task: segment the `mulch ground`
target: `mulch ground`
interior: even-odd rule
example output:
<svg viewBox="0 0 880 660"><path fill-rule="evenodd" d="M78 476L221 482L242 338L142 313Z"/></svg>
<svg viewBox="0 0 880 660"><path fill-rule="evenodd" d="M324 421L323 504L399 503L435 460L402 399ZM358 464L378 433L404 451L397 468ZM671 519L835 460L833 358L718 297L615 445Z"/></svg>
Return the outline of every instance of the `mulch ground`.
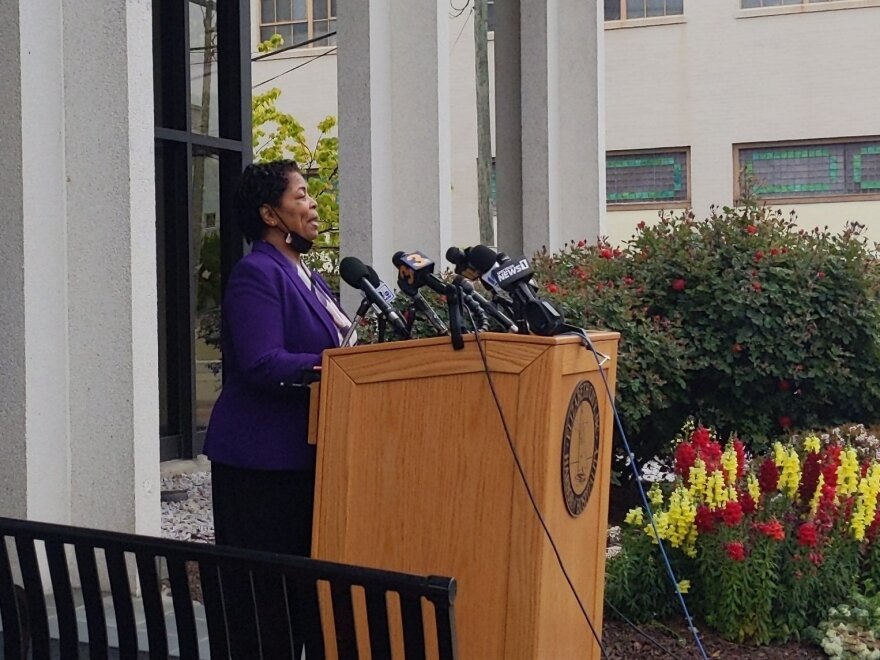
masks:
<svg viewBox="0 0 880 660"><path fill-rule="evenodd" d="M636 658L677 658L688 660L702 658L691 635L683 623L677 622L641 625L639 629L655 641L650 641L627 624L614 620L606 620L603 629L603 642L610 658L614 660L630 660ZM700 630L701 640L707 656L711 658L763 660L828 658L817 645L793 642L785 644L762 646L741 645L727 641L707 630Z"/></svg>

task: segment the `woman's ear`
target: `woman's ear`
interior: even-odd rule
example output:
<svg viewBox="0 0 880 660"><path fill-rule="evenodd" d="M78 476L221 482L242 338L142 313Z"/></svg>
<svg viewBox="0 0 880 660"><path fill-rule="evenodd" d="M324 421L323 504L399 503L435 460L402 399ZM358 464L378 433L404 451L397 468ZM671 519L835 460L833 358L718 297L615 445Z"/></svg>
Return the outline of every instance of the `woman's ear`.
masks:
<svg viewBox="0 0 880 660"><path fill-rule="evenodd" d="M259 209L260 216L263 222L267 226L275 226L277 222L271 208L268 204L263 204Z"/></svg>

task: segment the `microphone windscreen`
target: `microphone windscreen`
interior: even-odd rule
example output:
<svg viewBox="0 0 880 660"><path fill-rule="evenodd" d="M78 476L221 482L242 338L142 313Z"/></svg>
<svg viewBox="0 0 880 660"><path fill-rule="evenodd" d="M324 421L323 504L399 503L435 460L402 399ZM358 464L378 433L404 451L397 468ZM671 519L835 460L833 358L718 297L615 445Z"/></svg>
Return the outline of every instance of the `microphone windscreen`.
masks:
<svg viewBox="0 0 880 660"><path fill-rule="evenodd" d="M401 265L405 265L402 259L406 253L402 251L397 251L392 257L392 263L394 266L399 268Z"/></svg>
<svg viewBox="0 0 880 660"><path fill-rule="evenodd" d="M374 269L370 265L366 265L367 274L367 278L370 283L373 287L378 287L381 285L381 281L378 275Z"/></svg>
<svg viewBox="0 0 880 660"><path fill-rule="evenodd" d="M449 247L445 254L447 261L455 265L461 265L467 263L467 256L460 248L456 247Z"/></svg>
<svg viewBox="0 0 880 660"><path fill-rule="evenodd" d="M349 256L344 258L340 261L339 268L340 277L349 285L355 288L359 288L360 281L364 278L369 278L369 272L366 265L359 259L353 256Z"/></svg>
<svg viewBox="0 0 880 660"><path fill-rule="evenodd" d="M490 271L496 265L497 253L489 247L482 245L476 245L470 249L468 257L470 263L478 270L483 273Z"/></svg>

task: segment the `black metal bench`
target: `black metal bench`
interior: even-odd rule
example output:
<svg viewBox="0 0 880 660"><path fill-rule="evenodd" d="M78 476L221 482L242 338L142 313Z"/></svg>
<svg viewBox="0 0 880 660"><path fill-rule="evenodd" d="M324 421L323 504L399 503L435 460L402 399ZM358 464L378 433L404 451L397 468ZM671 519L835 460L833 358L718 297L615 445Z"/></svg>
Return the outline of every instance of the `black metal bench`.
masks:
<svg viewBox="0 0 880 660"><path fill-rule="evenodd" d="M406 660L426 658L429 651L441 660L457 658L454 616L455 581L451 578L422 577L268 553L95 530L0 518L0 613L4 660L27 658L29 644L33 659L78 657L84 647L90 658L167 658L169 654L168 629L163 608L159 560L166 564L180 658L200 657L193 593L203 605L211 658L276 659L294 656L294 647L304 643L306 660L329 658L354 659L367 648L373 660L386 660L403 651ZM135 565L149 648L139 648L130 573ZM52 640L40 558L45 557L59 637ZM109 649L104 596L110 593L119 649ZM80 590L87 626L87 639L79 639L74 601ZM283 641L285 653L279 653L278 640Z"/></svg>

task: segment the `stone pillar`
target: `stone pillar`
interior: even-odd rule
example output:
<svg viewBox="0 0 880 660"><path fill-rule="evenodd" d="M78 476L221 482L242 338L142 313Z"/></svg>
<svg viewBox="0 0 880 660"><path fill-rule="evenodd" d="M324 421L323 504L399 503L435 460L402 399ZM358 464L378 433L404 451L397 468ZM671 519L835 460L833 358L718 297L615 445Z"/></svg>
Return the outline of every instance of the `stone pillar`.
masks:
<svg viewBox="0 0 880 660"><path fill-rule="evenodd" d="M523 252L528 256L545 245L554 250L570 239L596 240L604 225L604 68L603 57L604 28L602 4L559 0L519 0L506 7L499 3L496 36L496 122L498 134L497 165L499 200L499 247L513 254L521 233ZM520 145L510 144L519 129ZM515 245L504 245L505 238Z"/></svg>
<svg viewBox="0 0 880 660"><path fill-rule="evenodd" d="M0 334L8 338L0 349L0 446L6 448L0 460L0 509L5 515L149 534L159 534L157 334L151 3L147 0L92 4L71 0L38 3L16 0L0 7L3 80L10 81L0 102L0 155L4 162L0 185L7 192L0 227L0 278L12 284L10 295L0 298Z"/></svg>
<svg viewBox="0 0 880 660"><path fill-rule="evenodd" d="M353 255L372 265L387 283L397 278L390 260L394 251L418 249L439 262L450 243L450 165L448 3L444 0L340 0L338 24L338 87L340 155L340 216L343 255ZM352 308L353 294L349 287L342 286L347 307Z"/></svg>

